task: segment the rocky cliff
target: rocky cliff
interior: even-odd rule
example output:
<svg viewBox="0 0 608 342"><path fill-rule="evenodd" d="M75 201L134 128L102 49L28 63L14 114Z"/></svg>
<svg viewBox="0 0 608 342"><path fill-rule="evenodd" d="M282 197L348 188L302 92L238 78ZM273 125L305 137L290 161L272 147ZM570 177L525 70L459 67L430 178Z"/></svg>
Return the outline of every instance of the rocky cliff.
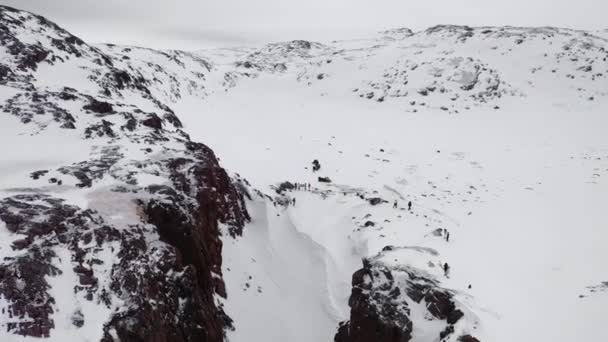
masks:
<svg viewBox="0 0 608 342"><path fill-rule="evenodd" d="M0 192L0 228L3 241L0 247L0 293L4 331L12 335L77 340L128 341L224 341L224 330L232 324L216 298L226 296L221 270L222 252L219 224L229 227L224 232L239 235L249 216L234 181L218 163L213 151L204 145L190 140L172 110L153 95L146 85L153 82L130 70L118 68L112 58L40 16L0 6L0 90L4 148L8 147L11 137L25 137L34 144L19 146L25 159L42 161L27 173L17 162L3 175L12 177L10 185ZM61 154L62 158L46 160L47 155Z"/></svg>
<svg viewBox="0 0 608 342"><path fill-rule="evenodd" d="M422 329L428 338L439 341L478 341L459 325L459 321L469 319L460 308L452 292L441 287L439 281L432 275L420 269L412 267L391 264L386 262L395 248L390 245L374 258L364 260L362 268L354 273L352 283L353 287L349 302L351 309L350 320L341 323L334 342L402 342L415 341L415 327L419 334ZM433 322L436 324L419 328L427 322Z"/></svg>

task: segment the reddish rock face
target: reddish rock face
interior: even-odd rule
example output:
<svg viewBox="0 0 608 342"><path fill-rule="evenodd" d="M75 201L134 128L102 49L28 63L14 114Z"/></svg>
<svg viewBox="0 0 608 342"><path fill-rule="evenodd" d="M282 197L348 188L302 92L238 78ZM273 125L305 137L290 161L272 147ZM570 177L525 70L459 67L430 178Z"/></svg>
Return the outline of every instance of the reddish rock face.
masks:
<svg viewBox="0 0 608 342"><path fill-rule="evenodd" d="M13 243L13 249L23 251L20 256L7 259L0 266L0 294L11 303L8 314L16 321L7 325L8 331L19 335L48 338L56 326L53 319L55 300L50 293L47 278L61 275L62 271L55 267L56 250L64 249L70 253L73 272L77 275L78 282L73 284L75 293L81 293L88 299L110 307L112 297L117 297L127 303L130 309L116 313L104 327L104 342L117 341L111 336L116 336L122 341L224 341L224 329L231 326L231 320L214 300L214 294L226 296L221 270L222 256L219 223L224 223L232 234L240 234L245 223L249 218L241 195L225 171L221 169L211 151L203 145L197 144L191 159L177 161L172 158L164 164L173 181L173 187L148 187L152 199L141 203L147 224L119 230L106 222L98 213L65 204L63 200L40 194L18 195L0 200L0 218L8 230L26 237ZM112 266L110 288L100 285L94 266L108 262L95 257L95 253L107 247L109 242L119 242L118 262ZM145 238L152 228L167 245L150 249ZM82 327L87 318L80 313L74 313L73 325ZM30 317L26 322L21 317Z"/></svg>
<svg viewBox="0 0 608 342"><path fill-rule="evenodd" d="M38 127L51 146L64 129L75 130L73 145L91 145L88 156L77 162L32 172L24 176L39 184L15 184L15 192L0 198L0 228L18 237L9 245L14 253L0 260L0 294L5 300L1 309L10 319L4 333L36 337L49 337L58 326L58 310L71 310L71 322L76 329L91 323L91 314L77 304L87 301L92 302L108 315L106 322L94 322L103 333L103 342L134 341L150 342L224 341L224 329L231 327L231 320L216 301L215 294L227 297L221 271L222 251L220 224L233 236L239 235L249 218L239 186L219 165L214 153L205 145L191 141L173 111L145 87L152 82L129 68L122 70L116 67L117 61L41 17L0 5L0 55L0 84L13 88L16 94L2 103L2 111L18 118L23 124ZM38 85L35 72L40 64L51 67L68 61L82 62L79 71L89 72L87 93L60 84L45 88ZM87 198L92 192L101 203L97 210L68 205L57 193L60 185ZM54 298L53 279L67 274L74 307L59 307L58 298ZM146 111L128 100L137 95L152 107L146 106ZM122 196L126 208L112 206L105 202ZM155 176L156 184L139 184L140 176ZM38 36L40 42L20 41L21 36ZM127 150L146 152L128 156ZM98 188L101 178L106 184ZM130 218L114 220L114 216Z"/></svg>
<svg viewBox="0 0 608 342"><path fill-rule="evenodd" d="M140 292L137 298L131 297L130 301L140 303L139 309L117 317L106 326L106 341L113 341L109 333L113 328L121 340L134 341L219 341L224 341L224 329L232 326L232 321L214 300L214 294L226 297L221 269L222 257L222 243L220 239L219 223L227 224L230 234L240 234L245 223L249 218L241 195L228 175L218 164L211 150L201 144L190 144L189 148L195 159L172 159L166 165L173 181L173 188L149 189L153 193L163 194L163 200L152 200L145 204L144 212L148 223L157 227L161 240L173 247L171 255L164 259L160 268L184 273L173 281L177 283L167 283L162 280L163 272L158 272L159 278L146 282L144 286L135 279L117 283L117 288ZM164 311L146 304L151 299L163 303L180 302L183 307L177 310L177 322L171 319L175 307L168 306ZM183 193L195 194L196 203L192 203ZM132 254L126 254L122 259L127 264ZM133 322L137 322L137 329L133 330ZM190 183L189 179L196 179L196 184Z"/></svg>

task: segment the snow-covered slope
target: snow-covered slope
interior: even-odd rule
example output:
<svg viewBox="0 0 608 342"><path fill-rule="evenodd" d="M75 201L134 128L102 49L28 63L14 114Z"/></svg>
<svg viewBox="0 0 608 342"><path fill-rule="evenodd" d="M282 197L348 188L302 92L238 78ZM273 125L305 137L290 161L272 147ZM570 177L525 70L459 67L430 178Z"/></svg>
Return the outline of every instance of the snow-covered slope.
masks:
<svg viewBox="0 0 608 342"><path fill-rule="evenodd" d="M145 86L148 82L131 70L117 69L111 58L41 17L0 6L1 76L2 120L0 126L1 163L0 172L0 304L0 341L37 340L42 337L52 341L157 341L223 340L224 328L232 324L215 298L225 294L221 273L221 244L218 234L219 221L229 226L232 234L238 234L248 216L235 185L219 165L212 151L202 144L191 141L174 113Z"/></svg>
<svg viewBox="0 0 608 342"><path fill-rule="evenodd" d="M91 46L38 16L0 6L0 76L2 161L0 165L0 310L1 341L19 341L41 336L53 341L344 341L563 341L608 339L602 326L608 302L605 205L608 201L608 117L608 41L599 33L552 28L437 26L421 32L399 29L379 33L375 39L317 43L297 40L256 47L183 52L110 45ZM198 141L208 144L233 174L232 178L220 167L214 153ZM312 160L320 161L320 170L313 172Z"/></svg>
<svg viewBox="0 0 608 342"><path fill-rule="evenodd" d="M364 331L392 331L392 327L363 322L357 316L369 297L349 292L351 274L389 267L395 279L412 269L436 284L436 291L447 291L458 309L465 313L446 340L469 336L488 341L602 339L608 336L601 330L607 297L595 289L606 280L604 241L608 238L603 207L607 200L608 142L605 135L607 99L606 40L580 31L556 29L438 27L417 33L382 33L378 39L319 44L296 41L247 50L202 51L220 74L236 76L233 87L219 87L203 101L184 99L174 105L190 133L213 146L229 169L236 170L262 191L284 180L312 184L313 191L288 192L297 204L276 209L268 203L252 211L253 220L241 239L227 241L224 267L229 296L225 307L235 320L236 331L228 335L238 342L254 335L256 340L331 340L337 331L319 322L352 320ZM403 299L412 311L412 341L437 341L450 324L443 316L416 310L418 295ZM349 334L344 340L392 340L388 337ZM294 230L307 238L299 242L276 234L294 234ZM372 207L367 198L383 198L387 203ZM320 173L311 172L313 159L321 161ZM445 277L440 267L447 262L450 266L450 278ZM330 177L332 184L318 183L318 176ZM309 249L310 259L301 260L302 249ZM401 292L407 292L407 280L399 281ZM381 273L372 284L383 287ZM361 259L375 260L362 269ZM556 326L567 314L569 324ZM402 210L411 199L412 211ZM445 242L445 228L450 234L450 242ZM356 277L353 290L361 287ZM205 126L210 119L218 125ZM371 289L367 296L380 293Z"/></svg>

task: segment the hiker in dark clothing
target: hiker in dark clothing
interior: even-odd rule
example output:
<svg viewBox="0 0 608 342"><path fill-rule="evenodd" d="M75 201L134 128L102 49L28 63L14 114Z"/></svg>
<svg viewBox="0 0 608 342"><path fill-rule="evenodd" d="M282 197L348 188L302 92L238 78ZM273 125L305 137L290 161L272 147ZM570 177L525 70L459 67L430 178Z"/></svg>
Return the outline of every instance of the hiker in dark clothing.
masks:
<svg viewBox="0 0 608 342"><path fill-rule="evenodd" d="M444 265L444 274L447 278L449 272L449 268L450 269L448 264L447 261Z"/></svg>
<svg viewBox="0 0 608 342"><path fill-rule="evenodd" d="M449 242L450 234L448 231L446 237L446 242Z"/></svg>
<svg viewBox="0 0 608 342"><path fill-rule="evenodd" d="M395 200L393 206L393 208L397 208L398 204L397 200Z"/></svg>
<svg viewBox="0 0 608 342"><path fill-rule="evenodd" d="M411 211L412 203L410 200L408 203L408 210Z"/></svg>
<svg viewBox="0 0 608 342"><path fill-rule="evenodd" d="M293 198L293 204L295 207L296 202L296 198Z"/></svg>

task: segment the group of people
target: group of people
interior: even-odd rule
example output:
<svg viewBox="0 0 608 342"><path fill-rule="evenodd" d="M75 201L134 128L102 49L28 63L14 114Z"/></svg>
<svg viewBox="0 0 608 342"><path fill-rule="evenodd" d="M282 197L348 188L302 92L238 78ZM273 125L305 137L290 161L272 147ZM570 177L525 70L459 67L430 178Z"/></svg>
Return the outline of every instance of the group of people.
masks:
<svg viewBox="0 0 608 342"><path fill-rule="evenodd" d="M311 191L311 183L300 183L294 182L294 189L298 190ZM446 242L449 242L450 237L450 233L447 229L443 228L442 230L442 234ZM443 265L444 276L449 277L450 267L446 261ZM296 198L294 197L289 200L288 204L296 205ZM408 200L408 211L411 211L412 207L412 202ZM393 208L398 208L398 202L396 199L393 204ZM473 287L469 284L468 287L470 289ZM359 193L358 195L362 197ZM343 194L346 195L346 192Z"/></svg>
<svg viewBox="0 0 608 342"><path fill-rule="evenodd" d="M293 189L298 191L300 190L307 191L311 191L311 184L309 183L303 183L293 182ZM292 198L288 198L286 203L284 202L283 201L283 205L291 205L295 206L296 204L296 199L297 198L293 197ZM276 202L275 205L276 207Z"/></svg>
<svg viewBox="0 0 608 342"><path fill-rule="evenodd" d="M294 188L295 190L299 190L310 191L311 189L311 184L309 183L302 183L294 182Z"/></svg>

